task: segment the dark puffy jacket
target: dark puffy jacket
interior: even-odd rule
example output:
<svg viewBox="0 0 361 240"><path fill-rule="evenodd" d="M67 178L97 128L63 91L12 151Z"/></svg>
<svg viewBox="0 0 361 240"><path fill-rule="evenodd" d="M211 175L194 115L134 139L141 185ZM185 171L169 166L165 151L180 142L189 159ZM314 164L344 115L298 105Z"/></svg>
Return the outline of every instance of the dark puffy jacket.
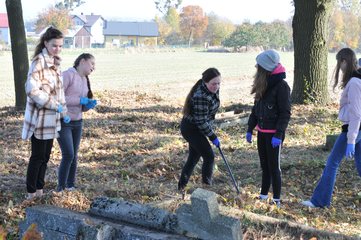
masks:
<svg viewBox="0 0 361 240"><path fill-rule="evenodd" d="M290 121L291 111L290 88L285 80L285 73L281 73L272 75L267 79L268 83L267 85L267 89L264 95L260 100L256 100L252 109L248 122L248 132L252 132L253 129L258 125L262 129L272 130L276 130L275 137L283 139L285 135L285 131L288 125L289 119Z"/></svg>

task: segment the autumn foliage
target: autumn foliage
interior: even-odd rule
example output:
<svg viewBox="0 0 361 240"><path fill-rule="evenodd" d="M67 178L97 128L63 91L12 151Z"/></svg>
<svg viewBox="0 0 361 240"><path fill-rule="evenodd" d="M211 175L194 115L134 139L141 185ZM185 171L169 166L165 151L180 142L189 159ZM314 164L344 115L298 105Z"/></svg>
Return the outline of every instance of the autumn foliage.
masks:
<svg viewBox="0 0 361 240"><path fill-rule="evenodd" d="M49 7L51 8L46 9L38 15L38 18L36 22L36 29L37 31L41 31L45 28L51 25L52 26L57 28L61 31L65 33L67 32L67 30L71 28L73 23L72 22L71 16L69 14L69 10L63 9L58 9L54 7Z"/></svg>
<svg viewBox="0 0 361 240"><path fill-rule="evenodd" d="M206 15L204 14L203 10L200 6L196 6L190 5L183 8L181 13L180 14L180 29L182 34L184 38L188 39L188 43L190 46L192 39L192 38L196 38L202 36L206 29L208 25L208 19Z"/></svg>

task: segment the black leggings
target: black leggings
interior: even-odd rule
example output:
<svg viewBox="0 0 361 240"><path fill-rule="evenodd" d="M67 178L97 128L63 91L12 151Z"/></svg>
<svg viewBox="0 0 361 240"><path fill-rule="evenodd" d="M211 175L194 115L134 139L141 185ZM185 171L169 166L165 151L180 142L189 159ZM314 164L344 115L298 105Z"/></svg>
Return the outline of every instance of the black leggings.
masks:
<svg viewBox="0 0 361 240"><path fill-rule="evenodd" d="M280 199L281 191L281 180L280 157L280 153L282 144L275 148L272 147L271 140L274 135L273 133L264 133L258 132L257 141L258 152L260 160L260 163L262 171L262 180L261 195L267 195L269 191L270 186L272 183L273 193L273 199Z"/></svg>
<svg viewBox="0 0 361 240"><path fill-rule="evenodd" d="M33 193L37 191L35 190L43 189L45 182L45 175L47 167L47 164L50 158L52 146L53 146L53 139L46 140L42 140L38 139L33 135L31 138L31 155L28 166L26 179L27 193Z"/></svg>
<svg viewBox="0 0 361 240"><path fill-rule="evenodd" d="M179 180L178 186L181 190L186 186L193 171L201 156L203 160L202 171L202 182L206 184L211 184L212 180L213 169L214 163L214 153L210 144L208 140L199 130L196 125L189 123L187 120L183 119L181 123L181 133L184 138L189 144L189 153L188 158L182 170L181 176Z"/></svg>

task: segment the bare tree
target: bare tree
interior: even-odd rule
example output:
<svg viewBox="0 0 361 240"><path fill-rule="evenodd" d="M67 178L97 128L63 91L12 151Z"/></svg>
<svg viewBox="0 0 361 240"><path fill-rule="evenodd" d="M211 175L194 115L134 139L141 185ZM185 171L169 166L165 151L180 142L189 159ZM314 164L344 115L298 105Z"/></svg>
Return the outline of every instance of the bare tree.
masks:
<svg viewBox="0 0 361 240"><path fill-rule="evenodd" d="M13 63L14 78L15 88L15 93L16 97L15 106L20 109L25 107L26 100L25 85L27 74L29 68L29 64L27 46L25 30L23 16L21 0L6 0L6 7L8 15L10 32L11 42L11 47Z"/></svg>
<svg viewBox="0 0 361 240"><path fill-rule="evenodd" d="M60 10L73 10L81 5L85 3L85 1L81 0L65 0L61 1L56 4L55 3L55 8L59 9Z"/></svg>
<svg viewBox="0 0 361 240"><path fill-rule="evenodd" d="M182 0L155 0L154 2L156 6L156 9L164 15L166 15L171 8L177 9L180 5L182 2Z"/></svg>

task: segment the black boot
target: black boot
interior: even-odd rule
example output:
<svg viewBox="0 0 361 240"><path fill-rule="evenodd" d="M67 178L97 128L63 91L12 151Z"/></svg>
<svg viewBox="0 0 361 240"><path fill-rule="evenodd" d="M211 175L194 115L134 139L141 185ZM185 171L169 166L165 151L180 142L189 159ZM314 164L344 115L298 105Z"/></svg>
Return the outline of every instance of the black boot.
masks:
<svg viewBox="0 0 361 240"><path fill-rule="evenodd" d="M184 190L189 180L189 176L183 173L182 173L179 180L178 185L178 190L180 191Z"/></svg>

